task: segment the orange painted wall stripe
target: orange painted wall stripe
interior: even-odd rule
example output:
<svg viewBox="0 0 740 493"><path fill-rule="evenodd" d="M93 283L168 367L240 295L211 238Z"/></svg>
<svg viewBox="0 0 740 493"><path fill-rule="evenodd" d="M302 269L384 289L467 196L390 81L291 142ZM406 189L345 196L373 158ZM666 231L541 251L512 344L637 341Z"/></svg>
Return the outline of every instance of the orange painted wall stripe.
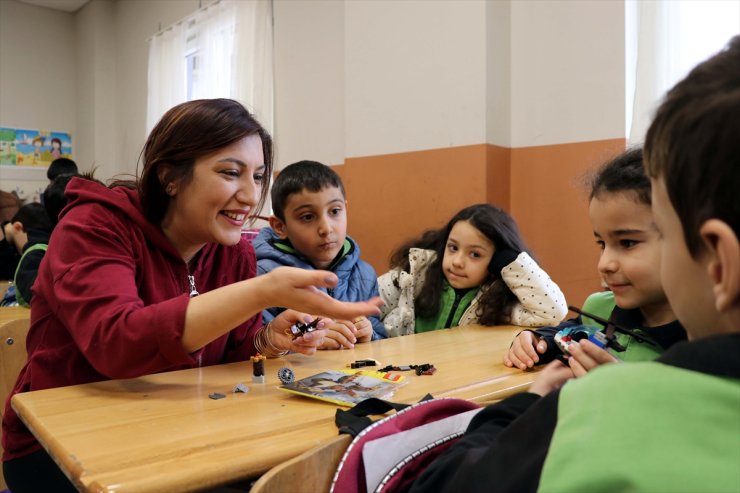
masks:
<svg viewBox="0 0 740 493"><path fill-rule="evenodd" d="M348 199L349 234L360 244L363 258L374 266L379 275L387 271L389 254L400 244L427 229L441 227L459 210L474 203L489 202L504 208L515 217L528 244L544 268L562 288L569 303L580 305L588 294L601 288L596 267L598 255L588 218L587 190L583 184L584 174L625 148L625 139L605 140L513 149L485 144L347 159L345 163L334 168L344 180Z"/></svg>

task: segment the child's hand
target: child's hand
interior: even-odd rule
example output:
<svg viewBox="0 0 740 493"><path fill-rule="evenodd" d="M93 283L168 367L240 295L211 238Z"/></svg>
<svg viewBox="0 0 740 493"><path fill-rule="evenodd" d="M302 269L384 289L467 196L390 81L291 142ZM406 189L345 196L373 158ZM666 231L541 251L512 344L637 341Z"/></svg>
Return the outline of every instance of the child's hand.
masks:
<svg viewBox="0 0 740 493"><path fill-rule="evenodd" d="M365 317L358 317L352 322L345 320L339 320L329 325L327 336L320 349L341 349L345 348L349 349L353 348L355 343L370 342L373 332L372 323Z"/></svg>
<svg viewBox="0 0 740 493"><path fill-rule="evenodd" d="M490 263L491 269L495 276L499 277L502 270L507 266L516 260L518 256L521 252L511 249L496 249Z"/></svg>
<svg viewBox="0 0 740 493"><path fill-rule="evenodd" d="M613 363L618 361L614 356L604 349L587 340L582 340L577 344L572 344L567 348L571 356L569 359L569 365L576 377L580 377L586 374L594 368L604 364Z"/></svg>
<svg viewBox="0 0 740 493"><path fill-rule="evenodd" d="M516 337L504 358L504 362L506 366L511 367L515 366L523 370L533 367L539 360L539 354L544 354L547 349L547 343L533 332L528 330L524 330Z"/></svg>
<svg viewBox="0 0 740 493"><path fill-rule="evenodd" d="M354 344L358 342L357 335L357 329L354 323L346 320L338 320L328 325L326 338L320 348L321 349L350 349L354 348Z"/></svg>
<svg viewBox="0 0 740 493"><path fill-rule="evenodd" d="M539 374L534 382L529 389L529 392L544 396L552 391L560 388L568 380L575 377L573 370L558 360L554 360L545 367Z"/></svg>
<svg viewBox="0 0 740 493"><path fill-rule="evenodd" d="M373 333L373 329L371 321L365 317L359 317L354 320L354 324L357 331L355 335L357 339L357 342L362 343L371 341Z"/></svg>

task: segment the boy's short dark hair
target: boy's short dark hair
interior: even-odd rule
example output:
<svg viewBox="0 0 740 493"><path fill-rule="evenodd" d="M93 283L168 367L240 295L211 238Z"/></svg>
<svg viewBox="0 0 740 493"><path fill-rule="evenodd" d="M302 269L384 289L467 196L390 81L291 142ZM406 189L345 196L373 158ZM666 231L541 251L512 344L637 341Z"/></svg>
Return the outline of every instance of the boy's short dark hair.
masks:
<svg viewBox="0 0 740 493"><path fill-rule="evenodd" d="M712 218L720 219L732 227L736 235L740 235L740 201L737 196L740 189L740 83L740 36L734 36L725 49L697 66L668 92L647 132L645 146L646 168L649 176L663 179L669 199L683 226L685 240L690 253L695 257L705 249L698 230L705 221Z"/></svg>
<svg viewBox="0 0 740 493"><path fill-rule="evenodd" d="M47 170L47 177L49 181L53 181L56 177L61 175L78 174L78 168L76 164L73 160L66 158L57 158L52 162Z"/></svg>
<svg viewBox="0 0 740 493"><path fill-rule="evenodd" d="M68 200L65 194L66 187L70 180L79 175L73 174L58 175L47 187L43 193L43 204L53 227L58 223L59 214L66 205Z"/></svg>
<svg viewBox="0 0 740 493"><path fill-rule="evenodd" d="M625 151L599 168L591 181L591 189L589 200L599 196L604 193L634 192L639 202L649 206L651 202L651 188L650 179L646 176L643 161L643 151L639 147Z"/></svg>
<svg viewBox="0 0 740 493"><path fill-rule="evenodd" d="M284 209L290 195L306 191L317 192L327 187L335 187L340 189L342 196L347 198L341 177L328 166L314 161L303 160L292 164L284 168L275 180L273 185L271 195L272 205L274 216L285 222Z"/></svg>
<svg viewBox="0 0 740 493"><path fill-rule="evenodd" d="M44 207L39 203L35 202L22 206L19 210L11 219L11 223L20 222L23 226L24 230L34 229L46 231L51 231L53 227Z"/></svg>

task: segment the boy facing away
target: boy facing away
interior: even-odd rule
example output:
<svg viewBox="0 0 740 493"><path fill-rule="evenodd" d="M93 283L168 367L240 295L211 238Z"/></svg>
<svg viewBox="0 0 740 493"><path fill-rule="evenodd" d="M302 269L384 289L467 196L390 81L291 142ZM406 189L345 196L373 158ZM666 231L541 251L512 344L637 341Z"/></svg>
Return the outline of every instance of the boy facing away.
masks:
<svg viewBox="0 0 740 493"><path fill-rule="evenodd" d="M518 394L477 414L463 438L432 463L415 483L411 492L480 491L555 491L582 492L605 491L740 492L740 282L740 203L736 195L740 187L740 138L740 37L735 37L728 48L696 67L668 93L647 133L645 148L647 174L651 177L653 215L661 237L661 280L674 312L688 332L689 342L675 344L656 361L602 366L584 378L564 383L574 373L557 360L545 369L527 393ZM587 351L595 345L581 341L581 350Z"/></svg>
<svg viewBox="0 0 740 493"><path fill-rule="evenodd" d="M15 293L16 299L21 306L29 307L32 299L32 287L36 279L41 262L46 252L52 229L51 222L44 207L38 203L32 203L23 206L4 227L4 233L6 241L15 248L21 257L14 274Z"/></svg>
<svg viewBox="0 0 740 493"><path fill-rule="evenodd" d="M356 301L369 299L378 295L377 276L372 266L360 259L360 249L357 243L347 235L347 204L345 191L341 179L329 166L313 161L300 161L284 168L274 182L271 193L272 205L274 214L269 218L271 228L263 228L253 242L258 261L258 276L281 266L331 270L339 277L338 285L327 293L334 298L343 301ZM386 330L377 316L352 320L339 320L329 326L323 349L353 348L355 343L386 338ZM274 307L263 312L263 317L267 323L285 308Z"/></svg>

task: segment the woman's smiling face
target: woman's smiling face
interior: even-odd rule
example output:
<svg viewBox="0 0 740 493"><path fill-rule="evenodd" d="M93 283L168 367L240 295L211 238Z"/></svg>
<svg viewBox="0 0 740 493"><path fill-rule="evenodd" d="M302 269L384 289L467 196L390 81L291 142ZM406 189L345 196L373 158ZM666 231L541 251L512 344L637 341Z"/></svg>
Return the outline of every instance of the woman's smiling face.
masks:
<svg viewBox="0 0 740 493"><path fill-rule="evenodd" d="M191 178L173 183L171 199L161 228L187 261L206 243L218 243L224 245L234 245L240 241L242 228L248 217L256 212L252 210L259 200L264 180L265 163L261 138L256 134L245 137L231 145L196 160Z"/></svg>

